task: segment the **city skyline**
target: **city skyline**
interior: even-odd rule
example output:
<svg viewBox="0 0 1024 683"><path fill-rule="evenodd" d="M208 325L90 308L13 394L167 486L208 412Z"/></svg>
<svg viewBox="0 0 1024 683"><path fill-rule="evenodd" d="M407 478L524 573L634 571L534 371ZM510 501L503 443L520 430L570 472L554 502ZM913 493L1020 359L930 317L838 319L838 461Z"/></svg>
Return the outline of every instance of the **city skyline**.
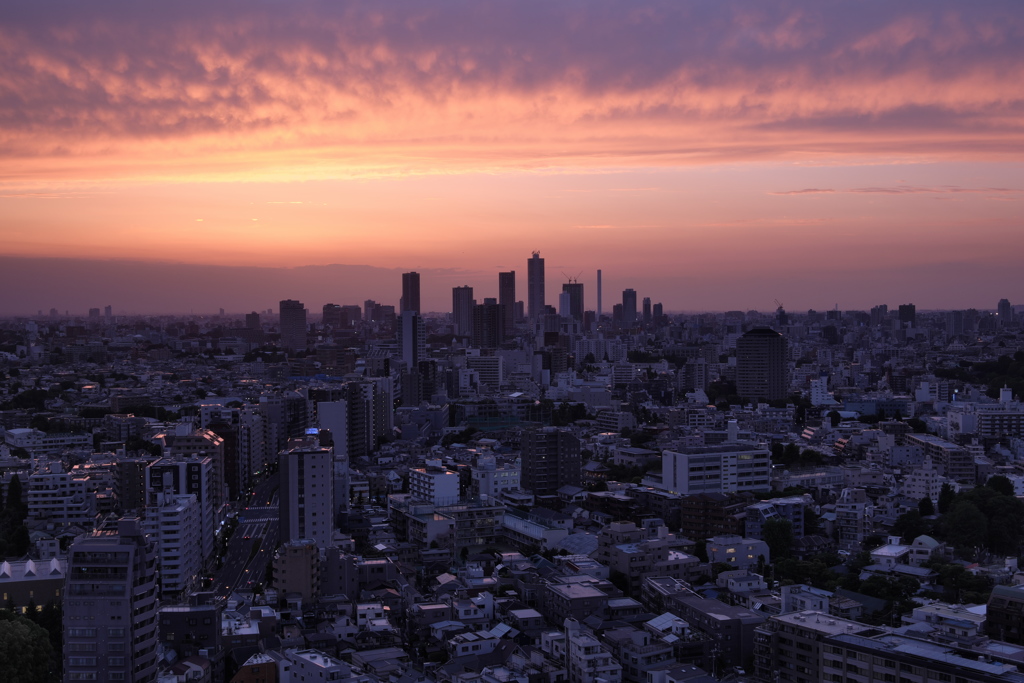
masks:
<svg viewBox="0 0 1024 683"><path fill-rule="evenodd" d="M630 287L673 310L766 309L776 297L792 308L859 307L878 301L917 300L926 308L980 306L997 298L1024 299L1014 259L1021 249L1022 147L1021 13L1013 3L907 3L865 11L854 5L809 7L781 1L753 8L735 2L703 6L611 3L588 9L539 3L482 6L472 11L389 2L369 8L327 3L132 6L70 5L60 14L29 6L0 7L8 69L0 88L4 174L0 181L0 227L4 257L85 259L243 268L308 268L340 263L424 274L423 308L439 309L449 287L465 283L491 296L495 271L518 270L524 290L523 257L538 249L547 260L549 290L556 291L561 269L595 291L594 270L604 269L608 293ZM455 268L465 281L430 285L430 273ZM268 297L312 299L300 286ZM91 277L125 287L115 268ZM247 273L228 269L218 285ZM150 311L110 299L118 310ZM396 299L389 290L356 294ZM177 311L196 308L184 298Z"/></svg>

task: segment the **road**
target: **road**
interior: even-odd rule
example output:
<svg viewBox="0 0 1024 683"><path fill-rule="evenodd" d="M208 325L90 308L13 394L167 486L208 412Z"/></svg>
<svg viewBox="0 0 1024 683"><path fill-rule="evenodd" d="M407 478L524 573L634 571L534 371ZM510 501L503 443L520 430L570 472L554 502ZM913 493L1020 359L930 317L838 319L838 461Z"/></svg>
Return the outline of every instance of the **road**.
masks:
<svg viewBox="0 0 1024 683"><path fill-rule="evenodd" d="M218 594L226 598L235 590L245 590L263 581L267 562L271 559L279 538L278 476L276 472L257 486L248 505L238 510L238 525L229 541L221 569L216 573L212 589Z"/></svg>

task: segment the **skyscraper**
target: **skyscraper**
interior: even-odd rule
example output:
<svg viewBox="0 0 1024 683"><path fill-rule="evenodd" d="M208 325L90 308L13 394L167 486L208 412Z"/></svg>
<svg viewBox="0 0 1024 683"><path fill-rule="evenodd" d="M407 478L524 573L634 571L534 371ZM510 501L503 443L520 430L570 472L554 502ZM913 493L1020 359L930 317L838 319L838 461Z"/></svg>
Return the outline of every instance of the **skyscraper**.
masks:
<svg viewBox="0 0 1024 683"><path fill-rule="evenodd" d="M472 307L472 345L477 348L498 348L504 340L505 333L504 324L504 312L500 304L494 299L488 298L481 304Z"/></svg>
<svg viewBox="0 0 1024 683"><path fill-rule="evenodd" d="M913 304L901 304L898 309L898 316L901 326L913 328L915 327L916 319L916 306Z"/></svg>
<svg viewBox="0 0 1024 683"><path fill-rule="evenodd" d="M454 333L459 336L468 336L472 335L472 316L474 303L473 294L473 288L469 286L459 286L453 288L453 315Z"/></svg>
<svg viewBox="0 0 1024 683"><path fill-rule="evenodd" d="M498 303L504 307L505 330L506 334L510 334L514 331L515 317L516 289L515 280L515 271L509 271L507 272L499 272L499 290Z"/></svg>
<svg viewBox="0 0 1024 683"><path fill-rule="evenodd" d="M757 400L776 400L785 398L788 390L787 341L780 333L768 328L756 328L747 332L736 340L736 382L738 394L743 398Z"/></svg>
<svg viewBox="0 0 1024 683"><path fill-rule="evenodd" d="M342 309L340 305L330 303L323 305L323 311L322 324L324 328L329 327L334 330L342 329L344 327Z"/></svg>
<svg viewBox="0 0 1024 683"><path fill-rule="evenodd" d="M1013 320L1013 308L1008 299L1003 298L998 301L997 308L997 321L1000 326L1004 327L1012 324Z"/></svg>
<svg viewBox="0 0 1024 683"><path fill-rule="evenodd" d="M306 312L304 306L300 301L290 300L281 300L279 309L280 323L281 346L288 350L305 350L307 346L307 331Z"/></svg>
<svg viewBox="0 0 1024 683"><path fill-rule="evenodd" d="M257 330L261 329L260 313L254 311L245 315L245 325L247 329L253 330Z"/></svg>
<svg viewBox="0 0 1024 683"><path fill-rule="evenodd" d="M158 651L157 588L157 552L154 542L146 537L138 519L120 519L115 530L102 530L76 539L70 548L63 614L65 681L128 681L147 683L156 680Z"/></svg>
<svg viewBox="0 0 1024 683"><path fill-rule="evenodd" d="M531 321L536 320L544 314L545 302L545 279L544 260L538 252L533 252L531 257L528 261L528 314Z"/></svg>
<svg viewBox="0 0 1024 683"><path fill-rule="evenodd" d="M402 273L402 296L400 304L400 312L412 311L420 315L420 276L418 272Z"/></svg>
<svg viewBox="0 0 1024 683"><path fill-rule="evenodd" d="M630 288L623 291L622 298L623 322L623 326L628 327L632 326L637 321L637 297L636 292Z"/></svg>
<svg viewBox="0 0 1024 683"><path fill-rule="evenodd" d="M596 315L599 321L603 313L602 304L602 269L597 269L597 304Z"/></svg>
<svg viewBox="0 0 1024 683"><path fill-rule="evenodd" d="M306 539L313 540L320 548L329 547L332 539L334 514L333 503L334 479L333 454L332 448L321 446L317 435L289 441L288 448L279 454L280 490L280 540L282 544Z"/></svg>
<svg viewBox="0 0 1024 683"><path fill-rule="evenodd" d="M652 303L650 297L644 297L642 301L642 319L644 327L650 326L652 321Z"/></svg>
<svg viewBox="0 0 1024 683"><path fill-rule="evenodd" d="M584 293L583 284L571 279L570 282L562 284L562 292L569 294L569 315L575 320L582 322L584 309Z"/></svg>
<svg viewBox="0 0 1024 683"><path fill-rule="evenodd" d="M426 358L426 342L425 323L421 316L412 311L406 311L402 313L399 331L399 342L402 359L408 369L415 369L420 361Z"/></svg>

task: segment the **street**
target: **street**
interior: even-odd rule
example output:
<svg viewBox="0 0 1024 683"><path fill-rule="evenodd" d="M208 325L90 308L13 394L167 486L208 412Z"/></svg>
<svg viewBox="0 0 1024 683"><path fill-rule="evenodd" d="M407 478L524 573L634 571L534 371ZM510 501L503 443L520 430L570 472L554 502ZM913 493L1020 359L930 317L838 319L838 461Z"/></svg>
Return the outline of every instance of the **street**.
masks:
<svg viewBox="0 0 1024 683"><path fill-rule="evenodd" d="M277 491L279 476L275 473L257 486L250 500L250 505L238 510L238 525L229 541L221 569L216 573L212 588L218 595L227 598L234 590L247 590L263 581L267 562L272 558L279 536L278 517L279 513Z"/></svg>

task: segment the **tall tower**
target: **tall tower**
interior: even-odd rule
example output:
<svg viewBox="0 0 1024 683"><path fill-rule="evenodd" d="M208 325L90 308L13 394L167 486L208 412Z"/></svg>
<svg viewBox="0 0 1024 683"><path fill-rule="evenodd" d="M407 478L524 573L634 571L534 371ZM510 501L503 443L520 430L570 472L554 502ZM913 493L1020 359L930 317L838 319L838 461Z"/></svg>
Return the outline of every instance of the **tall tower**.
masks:
<svg viewBox="0 0 1024 683"><path fill-rule="evenodd" d="M603 313L602 304L602 269L597 269L597 303L596 314L599 321Z"/></svg>
<svg viewBox="0 0 1024 683"><path fill-rule="evenodd" d="M332 540L334 512L333 505L334 479L333 452L332 448L321 446L317 436L309 436L289 441L288 448L279 454L280 490L280 540L282 544L305 539L313 540L321 548L329 547Z"/></svg>
<svg viewBox="0 0 1024 683"><path fill-rule="evenodd" d="M281 346L288 350L305 350L307 346L307 332L306 311L301 301L289 300L281 300L279 310L280 322Z"/></svg>
<svg viewBox="0 0 1024 683"><path fill-rule="evenodd" d="M646 327L651 325L652 319L652 303L650 297L644 297L642 301L642 315L643 325Z"/></svg>
<svg viewBox="0 0 1024 683"><path fill-rule="evenodd" d="M459 336L468 336L472 335L472 318L474 302L473 295L473 288L469 286L459 286L453 288L453 320L455 334Z"/></svg>
<svg viewBox="0 0 1024 683"><path fill-rule="evenodd" d="M155 543L147 538L138 519L120 519L116 531L104 530L77 538L70 547L63 616L65 680L128 681L147 683L156 680L158 651L157 588L157 554Z"/></svg>
<svg viewBox="0 0 1024 683"><path fill-rule="evenodd" d="M637 296L635 290L630 288L623 291L622 297L623 317L623 326L630 327L637 321Z"/></svg>
<svg viewBox="0 0 1024 683"><path fill-rule="evenodd" d="M545 306L545 279L544 260L538 252L533 252L531 257L528 261L528 315L531 320L536 320L543 314Z"/></svg>
<svg viewBox="0 0 1024 683"><path fill-rule="evenodd" d="M511 334L514 328L515 318L516 287L515 284L515 271L509 271L507 272L499 272L499 290L498 303L504 307L504 323L506 334Z"/></svg>
<svg viewBox="0 0 1024 683"><path fill-rule="evenodd" d="M575 320L582 322L584 309L584 294L583 283L570 279L569 283L564 283L561 290L569 295L569 315Z"/></svg>
<svg viewBox="0 0 1024 683"><path fill-rule="evenodd" d="M420 276L418 272L402 273L402 296L400 304L400 313L406 311L412 311L417 314L421 314L420 303Z"/></svg>
<svg viewBox="0 0 1024 683"><path fill-rule="evenodd" d="M736 382L738 394L743 398L759 400L776 400L786 398L788 386L787 345L785 337L779 333L768 328L756 328L747 332L736 340Z"/></svg>

